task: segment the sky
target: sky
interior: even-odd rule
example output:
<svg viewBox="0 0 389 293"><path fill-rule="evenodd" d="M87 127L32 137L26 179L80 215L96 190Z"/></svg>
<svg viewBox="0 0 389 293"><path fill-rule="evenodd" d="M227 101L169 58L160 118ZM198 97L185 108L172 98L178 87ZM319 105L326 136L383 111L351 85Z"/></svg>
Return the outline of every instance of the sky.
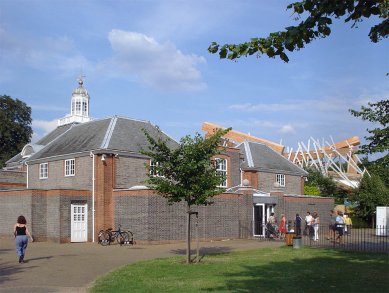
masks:
<svg viewBox="0 0 389 293"><path fill-rule="evenodd" d="M303 49L288 54L290 60L287 64L279 59L248 57L236 61L220 60L217 55L208 53L207 49L213 40L221 44L246 42L253 37L265 37L270 33L298 23L286 6L293 1L221 0L182 1L176 0L156 1L152 0L1 0L0 5L0 93L22 100L32 108L33 143L56 127L58 119L70 113L71 94L78 85L77 80L81 74L85 76L84 85L90 95L90 114L95 120L116 115L150 121L176 140L188 134L201 133L202 122L211 122L294 148L301 142L306 142L310 138L339 141L358 135L363 143L366 129L374 126L351 115L349 109L359 109L368 103L388 98L389 88L387 73L389 67L388 38L374 45L367 36L371 27L379 22L375 18L358 23L358 28L351 28L352 23L344 23L344 19L334 20L331 35L324 39L317 39Z"/></svg>

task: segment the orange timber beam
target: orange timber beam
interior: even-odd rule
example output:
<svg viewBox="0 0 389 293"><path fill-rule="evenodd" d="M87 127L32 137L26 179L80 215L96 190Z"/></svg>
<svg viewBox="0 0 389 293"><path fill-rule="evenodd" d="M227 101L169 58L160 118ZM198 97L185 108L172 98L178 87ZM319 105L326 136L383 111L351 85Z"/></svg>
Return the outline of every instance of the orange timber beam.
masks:
<svg viewBox="0 0 389 293"><path fill-rule="evenodd" d="M233 141L240 142L248 141L257 142L264 144L268 146L278 153L282 154L284 149L284 146L270 141L252 136L238 131L232 130L227 133L224 137ZM210 135L214 133L217 129L225 129L225 127L217 125L212 123L206 122L204 122L202 126L202 130L208 135Z"/></svg>

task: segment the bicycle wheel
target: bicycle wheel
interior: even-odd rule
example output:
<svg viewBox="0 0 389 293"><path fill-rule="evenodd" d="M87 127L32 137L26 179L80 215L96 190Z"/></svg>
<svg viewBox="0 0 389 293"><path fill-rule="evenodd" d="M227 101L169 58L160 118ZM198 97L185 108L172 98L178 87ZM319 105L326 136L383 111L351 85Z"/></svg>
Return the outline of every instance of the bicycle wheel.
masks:
<svg viewBox="0 0 389 293"><path fill-rule="evenodd" d="M109 232L103 230L99 232L99 243L103 246L109 245L111 241L111 237Z"/></svg>
<svg viewBox="0 0 389 293"><path fill-rule="evenodd" d="M117 234L116 240L117 239L118 244L123 245L128 245L129 243L130 238L129 233L125 232L121 232L118 236Z"/></svg>

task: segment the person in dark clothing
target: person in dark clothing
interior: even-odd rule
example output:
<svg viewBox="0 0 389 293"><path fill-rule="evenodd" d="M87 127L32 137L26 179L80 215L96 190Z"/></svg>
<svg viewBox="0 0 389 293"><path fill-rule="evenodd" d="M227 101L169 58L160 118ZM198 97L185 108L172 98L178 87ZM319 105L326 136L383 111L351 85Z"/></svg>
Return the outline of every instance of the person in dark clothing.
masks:
<svg viewBox="0 0 389 293"><path fill-rule="evenodd" d="M24 216L23 217L22 215L18 217L17 222L14 226L14 232L16 247L16 251L19 257L19 263L23 263L26 250L28 242L28 236L31 240L33 243L33 239L27 227L27 222Z"/></svg>
<svg viewBox="0 0 389 293"><path fill-rule="evenodd" d="M296 214L295 222L296 230L296 234L297 236L301 236L301 228L302 218L298 215L300 214Z"/></svg>

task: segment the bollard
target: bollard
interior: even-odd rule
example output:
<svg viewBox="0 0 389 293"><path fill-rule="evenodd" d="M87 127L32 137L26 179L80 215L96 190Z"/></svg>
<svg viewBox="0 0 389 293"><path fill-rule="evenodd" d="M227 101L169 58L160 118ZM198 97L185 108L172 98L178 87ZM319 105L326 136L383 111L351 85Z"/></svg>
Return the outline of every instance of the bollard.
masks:
<svg viewBox="0 0 389 293"><path fill-rule="evenodd" d="M295 236L297 237L293 237L293 248L297 249L301 248L302 244L302 237L300 236Z"/></svg>

